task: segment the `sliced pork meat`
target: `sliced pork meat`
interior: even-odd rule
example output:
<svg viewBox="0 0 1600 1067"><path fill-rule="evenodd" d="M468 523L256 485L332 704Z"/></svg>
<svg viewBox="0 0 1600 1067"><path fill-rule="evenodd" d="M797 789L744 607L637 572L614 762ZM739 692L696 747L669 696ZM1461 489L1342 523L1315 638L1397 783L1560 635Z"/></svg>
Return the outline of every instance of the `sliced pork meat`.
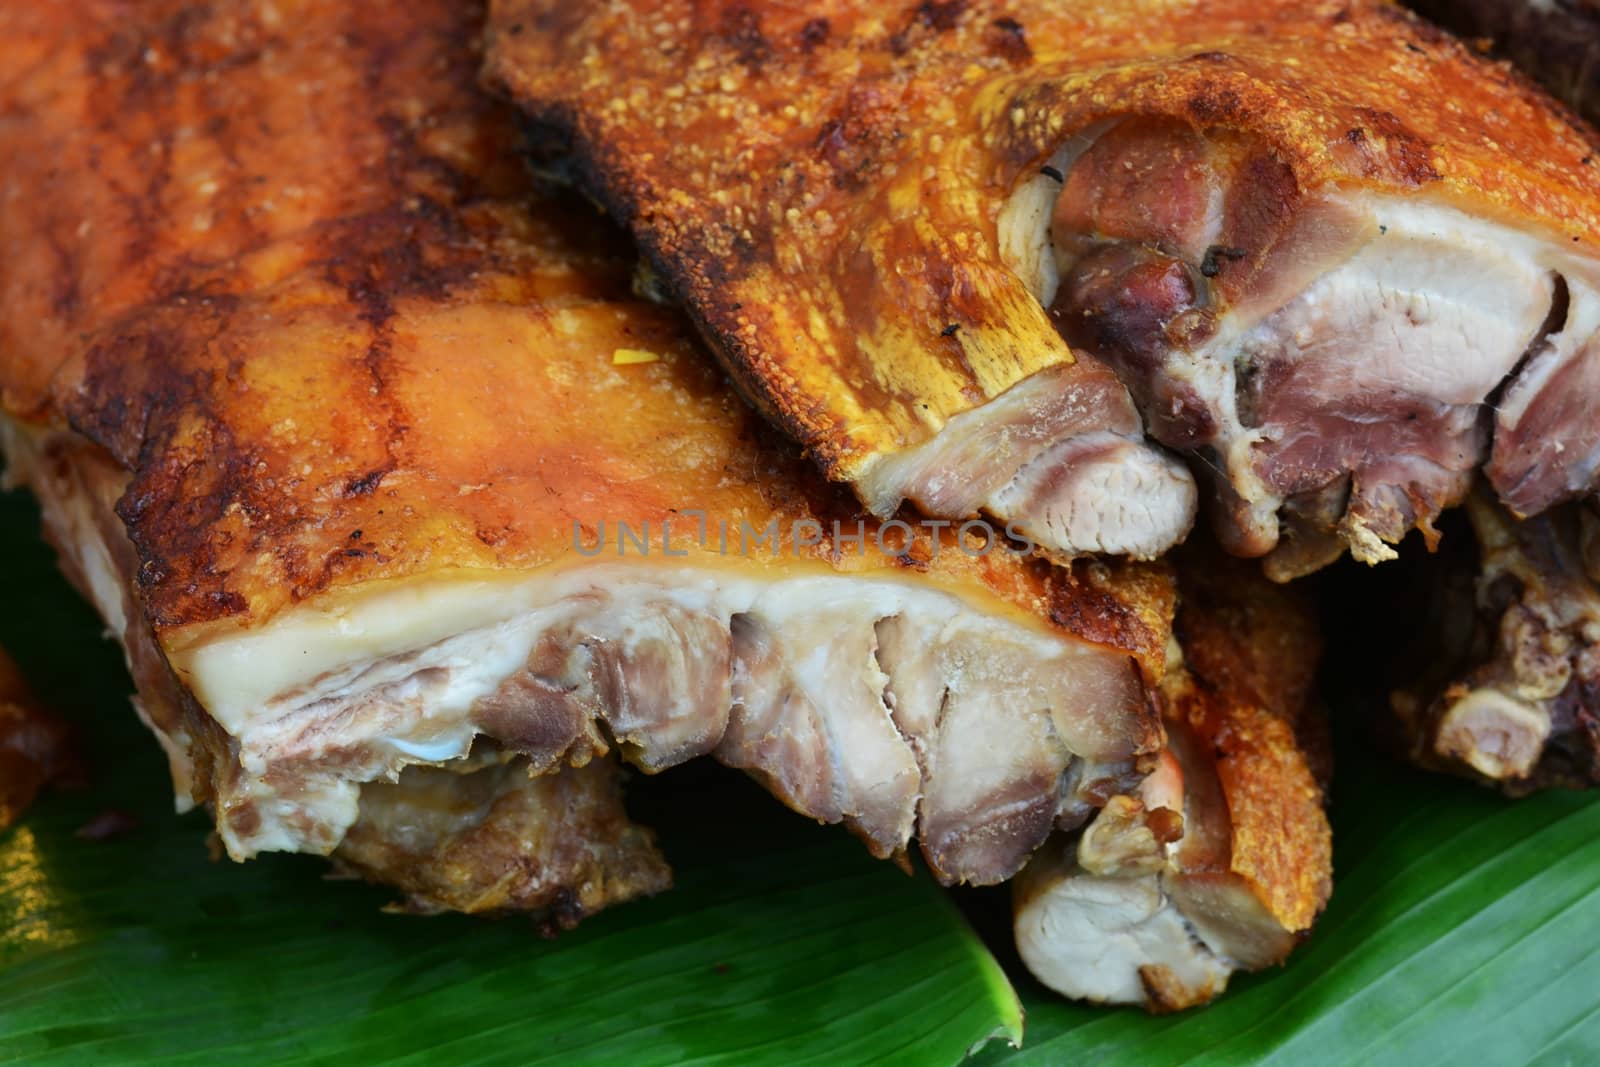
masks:
<svg viewBox="0 0 1600 1067"><path fill-rule="evenodd" d="M1001 515L1048 551L1152 553L1179 535L1190 497L1164 456L1132 447L1134 415L1101 375L1108 367L1128 389L1151 437L1191 458L1225 545L1287 579L1349 552L1372 563L1462 498L1480 468L1508 506L1525 515L1595 492L1600 461L1592 403L1600 287L1600 140L1533 88L1428 24L1380 0L1075 1L1022 12L995 2L888 5L839 0L801 10L779 3L647 4L496 0L487 75L529 112L544 152L570 157L570 172L631 228L667 289L684 303L747 393L877 511L908 499L936 516ZM1085 422L1064 398L1088 388L1098 416Z"/></svg>
<svg viewBox="0 0 1600 1067"><path fill-rule="evenodd" d="M1132 387L1158 440L1201 456L1215 478L1218 531L1237 554L1269 557L1269 571L1286 579L1328 561L1330 534L1366 563L1395 557L1392 546L1415 526L1432 536L1432 520L1463 497L1481 465L1509 507L1531 514L1592 490L1600 473L1600 419L1594 418L1600 379L1600 267L1562 246L1424 199L1335 190L1305 196L1272 145L1179 122L1134 117L1103 132L1066 173L1050 224L1055 251L1054 292L1042 291L1068 340L1114 365Z"/></svg>
<svg viewBox="0 0 1600 1067"><path fill-rule="evenodd" d="M1115 798L1080 835L1060 835L1036 856L1015 882L1015 935L1022 960L1043 983L1068 996L1106 1003L1133 1003L1161 1013L1202 1004L1223 992L1231 973L1279 963L1308 931L1331 891L1331 837L1324 810L1329 765L1325 725L1310 693L1320 644L1307 604L1234 564L1192 553L1185 562L1178 628L1184 659L1169 674L1162 696L1170 747L1137 796Z"/></svg>
<svg viewBox="0 0 1600 1067"><path fill-rule="evenodd" d="M1583 788L1600 784L1600 568L1594 567L1594 512L1572 504L1532 519L1516 521L1486 493L1477 493L1467 503L1478 552L1458 552L1434 563L1429 576L1435 647L1429 651L1433 669L1409 689L1396 692L1391 700L1411 756L1423 765L1464 773L1516 795L1547 786Z"/></svg>
<svg viewBox="0 0 1600 1067"><path fill-rule="evenodd" d="M507 847L592 779L522 782L617 757L650 774L707 755L748 771L804 816L851 827L877 856L903 855L917 839L939 879L988 883L1010 877L1053 830L1082 826L1107 799L1136 787L1162 743L1150 690L1162 677L1174 592L1164 567L1087 561L1053 567L986 522L959 529L870 517L767 434L670 311L630 296L630 257L578 203L534 189L512 155L514 116L475 89L480 12L433 0L398 11L316 6L284 37L270 3L152 4L114 18L77 6L0 13L0 58L61 57L3 89L1 222L13 254L1 264L3 447L15 477L39 496L49 537L127 650L143 717L165 744L183 802L209 805L225 848L239 860L268 849L320 853L399 886L419 908L548 908L550 885L615 884L624 895L660 884L658 860L619 829L603 854L550 854L537 834L527 839L555 874L518 885L497 880ZM184 150L150 164L149 143L182 133ZM208 197L203 216L169 203L177 194ZM558 820L542 831L564 840L582 825Z"/></svg>
<svg viewBox="0 0 1600 1067"><path fill-rule="evenodd" d="M978 409L957 414L927 441L875 459L856 479L861 497L874 512L888 518L906 500L928 514L961 518L987 514L1004 523L1008 532L1056 555L1099 553L1153 560L1186 535L1195 516L1198 498L1192 478L1173 457L1149 446L1143 439L1143 423L1126 389L1106 365L1083 355L1074 363L1035 374Z"/></svg>
<svg viewBox="0 0 1600 1067"><path fill-rule="evenodd" d="M1600 4L1592 0L1407 0L1407 5L1475 43L1488 42L1496 55L1504 56L1557 97L1591 121L1600 123Z"/></svg>
<svg viewBox="0 0 1600 1067"><path fill-rule="evenodd" d="M29 691L20 671L4 650L0 650L0 831L14 823L45 786L65 780L79 773L71 734L65 723L42 708Z"/></svg>

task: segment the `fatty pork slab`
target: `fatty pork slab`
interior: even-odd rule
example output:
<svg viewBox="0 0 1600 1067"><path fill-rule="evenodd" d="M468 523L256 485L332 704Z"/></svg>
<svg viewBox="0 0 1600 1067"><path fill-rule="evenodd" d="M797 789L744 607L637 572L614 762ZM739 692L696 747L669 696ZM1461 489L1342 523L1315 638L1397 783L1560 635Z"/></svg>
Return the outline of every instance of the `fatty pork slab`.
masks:
<svg viewBox="0 0 1600 1067"><path fill-rule="evenodd" d="M207 804L230 856L285 850L326 854L405 891L419 909L584 911L664 886L668 874L648 835L622 813L614 761L654 773L702 755L748 771L802 815L851 827L879 857L918 847L940 880L992 883L1013 875L1053 830L1078 828L1155 766L1164 736L1151 694L1163 677L1175 594L1165 567L1091 562L1054 568L992 531L884 528L770 440L669 311L629 296L630 262L591 214L535 189L518 162L511 117L476 89L478 12L430 0L378 14L340 4L154 3L129 11L85 5L9 7L0 20L6 98L0 129L3 445L12 474L38 496L65 566L124 644L139 691L136 707L168 751L182 804ZM529 874L505 877L521 841Z"/></svg>

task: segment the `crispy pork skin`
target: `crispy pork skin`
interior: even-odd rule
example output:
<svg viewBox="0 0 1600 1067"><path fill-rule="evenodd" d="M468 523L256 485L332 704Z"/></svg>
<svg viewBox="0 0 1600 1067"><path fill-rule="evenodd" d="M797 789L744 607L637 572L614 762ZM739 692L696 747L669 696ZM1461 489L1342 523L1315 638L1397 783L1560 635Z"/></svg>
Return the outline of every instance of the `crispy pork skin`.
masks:
<svg viewBox="0 0 1600 1067"><path fill-rule="evenodd" d="M1558 98L1591 121L1600 123L1600 4L1594 0L1407 0L1409 6L1473 42L1487 42L1496 54L1505 57Z"/></svg>
<svg viewBox="0 0 1600 1067"><path fill-rule="evenodd" d="M1478 552L1454 553L1431 566L1432 617L1451 620L1434 628L1433 671L1391 697L1406 747L1417 763L1475 777L1515 795L1550 786L1581 788L1600 784L1600 568L1593 567L1593 511L1572 504L1531 519L1515 520L1486 493L1478 492L1467 503Z"/></svg>
<svg viewBox="0 0 1600 1067"><path fill-rule="evenodd" d="M1068 996L1108 1003L1141 1003L1154 1012L1174 1011L1204 1003L1222 992L1234 970L1256 970L1281 961L1310 928L1331 891L1331 836L1324 810L1329 762L1324 722L1313 704L1312 683L1320 645L1314 621L1305 602L1235 564L1192 552L1185 561L1178 629L1182 653L1162 692L1169 742L1160 768L1143 782L1138 798L1116 797L1080 835L1061 835L1040 851L1015 882L1015 933L1021 958L1041 981Z"/></svg>
<svg viewBox="0 0 1600 1067"><path fill-rule="evenodd" d="M221 841L237 859L275 848L326 854L397 884L423 906L545 907L537 884L500 886L487 871L540 806L583 780L534 787L468 761L486 749L537 775L616 756L651 774L704 755L747 770L805 816L849 826L881 857L920 845L941 880L991 882L1009 877L1054 828L1081 826L1105 800L1134 787L1162 742L1150 689L1160 680L1175 593L1164 567L1088 561L1051 567L996 529L936 528L870 517L771 437L692 343L676 313L632 297L630 257L577 203L534 188L515 160L513 115L475 88L481 11L437 0L377 11L316 3L289 20L275 4L16 7L0 14L0 67L32 72L5 84L0 213L11 251L0 264L4 449L16 476L40 497L50 537L128 650L144 718L164 741L183 795L213 808ZM462 797L495 796L482 823L405 844L371 805L405 811L406 796L452 791L451 780L413 768L455 773ZM411 848L458 875L399 873ZM655 883L644 851L618 846L608 856L637 857L640 892Z"/></svg>
<svg viewBox="0 0 1600 1067"><path fill-rule="evenodd" d="M78 773L70 731L63 722L43 709L29 691L20 671L4 650L0 650L0 831L15 822L43 788Z"/></svg>
<svg viewBox="0 0 1600 1067"><path fill-rule="evenodd" d="M1146 552L1182 511L1158 495L1152 454L1134 451L1123 399L1103 391L1097 431L1050 400L1110 369L1127 385L1152 437L1194 459L1224 545L1286 580L1348 552L1371 563L1462 498L1480 468L1512 510L1529 515L1597 489L1600 423L1589 400L1600 368L1600 141L1539 92L1433 27L1381 0L1076 1L1023 12L999 3L919 4L648 4L495 0L488 77L521 103L589 189L625 221L749 393L873 507L909 499L945 517L984 510L1013 519L1047 550ZM1042 447L1018 472L1017 408L1030 406Z"/></svg>

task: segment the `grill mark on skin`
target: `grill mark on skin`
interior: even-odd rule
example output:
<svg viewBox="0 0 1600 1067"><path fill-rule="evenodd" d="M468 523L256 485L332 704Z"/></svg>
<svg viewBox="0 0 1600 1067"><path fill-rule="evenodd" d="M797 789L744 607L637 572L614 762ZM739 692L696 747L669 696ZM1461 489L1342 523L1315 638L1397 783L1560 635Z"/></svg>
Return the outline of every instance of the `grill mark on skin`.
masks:
<svg viewBox="0 0 1600 1067"><path fill-rule="evenodd" d="M89 337L66 413L71 426L106 445L135 476L118 508L140 553L139 582L149 594L178 582L183 595L156 599L180 605L153 611L157 626L173 627L247 612L245 597L224 589L228 573L221 554L271 546L278 533L273 524L294 517L293 486L264 484L258 469L265 457L234 442L221 413L234 376L243 371L239 356L229 356L213 371L188 371L184 353L224 345L244 304L227 289L237 284L235 260L210 261L193 250L170 256L163 204L173 183L170 128L161 132L155 162L130 186L125 168L110 173L132 227L120 255L129 269L150 278L148 291L120 317L134 332L110 325ZM478 271L499 269L498 253L465 227L459 213L426 193L366 215L315 221L307 232L272 234L251 220L249 183L225 180L256 131L212 113L198 129L224 167L211 208L230 230L229 251L245 257L272 241L302 248L312 260L325 248L328 279L341 287L373 334L361 364L372 379L374 403L381 412L387 463L347 474L341 493L354 497L374 494L397 465L406 422L387 383L394 301L410 295L438 299ZM207 61L195 56L196 44L222 24L217 13L194 8L156 28L110 35L98 49L97 60L124 89L94 95L106 102L92 122L116 144L122 126L174 110L184 77L242 72L260 60L259 46ZM463 205L486 193L484 176L469 176L419 144L415 129L390 114L376 119L390 149L380 158L397 191L427 189ZM350 562L384 553L363 545L358 557L341 547L315 565L287 544L270 548L298 598L319 593ZM60 311L87 310L69 256L63 256L60 277L70 287L55 302ZM162 504L158 486L167 477L189 487L183 505ZM227 532L212 529L233 508L245 520L248 544ZM379 91L386 63L374 61L361 69L370 89ZM401 41L366 42L364 55L381 57L403 46ZM396 247L381 243L397 231L411 238ZM444 253L425 260L423 246Z"/></svg>

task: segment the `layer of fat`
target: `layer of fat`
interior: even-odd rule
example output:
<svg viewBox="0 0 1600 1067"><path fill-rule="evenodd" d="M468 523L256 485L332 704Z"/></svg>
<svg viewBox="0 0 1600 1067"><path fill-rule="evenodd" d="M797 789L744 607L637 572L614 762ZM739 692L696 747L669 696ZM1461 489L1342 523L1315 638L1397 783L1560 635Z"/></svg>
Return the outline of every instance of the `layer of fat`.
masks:
<svg viewBox="0 0 1600 1067"><path fill-rule="evenodd" d="M448 691L433 693L439 715L452 715L488 693L526 663L539 636L590 611L597 598L620 604L661 601L727 622L735 614L827 612L846 602L859 613L942 620L975 610L956 594L903 581L825 573L747 576L732 568L661 565L642 561L587 564L491 578L468 574L420 579L346 594L333 606L306 605L283 612L266 624L208 640L171 656L174 667L209 713L235 737L300 710L401 681L434 668L447 668L453 680ZM1074 642L1006 619L990 618L988 623L1013 640L1033 645L1042 659L1062 655Z"/></svg>

